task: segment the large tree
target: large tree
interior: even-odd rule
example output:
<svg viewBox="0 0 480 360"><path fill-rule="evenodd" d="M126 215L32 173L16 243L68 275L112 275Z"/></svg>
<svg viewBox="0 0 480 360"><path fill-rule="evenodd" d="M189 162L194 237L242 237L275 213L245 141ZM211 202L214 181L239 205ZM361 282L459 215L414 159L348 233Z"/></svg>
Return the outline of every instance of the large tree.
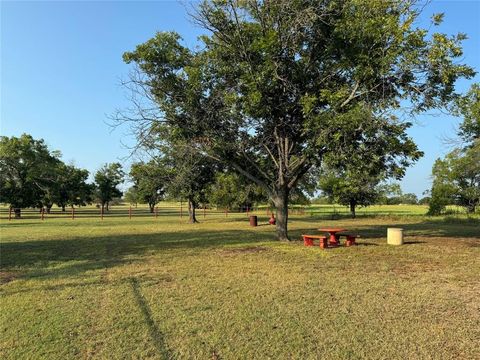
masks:
<svg viewBox="0 0 480 360"><path fill-rule="evenodd" d="M142 201L148 204L151 213L153 213L155 206L161 199L165 192L166 184L168 181L168 170L162 164L162 162L154 159L146 163L142 162L132 164L130 172L130 176L134 183L134 186L137 197L137 201Z"/></svg>
<svg viewBox="0 0 480 360"><path fill-rule="evenodd" d="M24 134L19 137L8 137L4 136L0 137L0 202L9 204L11 208L15 209L15 217L19 218L21 215L21 208L40 205L42 199L52 187L55 180L55 170L60 161L59 159L60 152L50 151L43 140L36 140L30 135Z"/></svg>
<svg viewBox="0 0 480 360"><path fill-rule="evenodd" d="M420 10L415 1L351 0L298 1L294 0L262 1L242 0L202 1L194 18L209 33L202 37L203 47L199 50L189 49L182 45L180 36L175 33L160 33L131 52L124 53L124 61L138 64L138 70L129 84L135 91L144 93L155 106L146 106L140 101L134 101L138 111L135 126L138 134L154 133L161 122L169 127L193 149L228 165L263 188L277 207L277 235L280 240L288 240L287 227L289 194L312 167L319 166L325 155L333 153L344 157L341 135L353 129L338 120L339 116L369 106L379 112L392 112L402 106L418 112L445 105L455 97L454 84L459 77L471 77L475 72L469 67L455 61L462 56L461 42L465 35L448 36L423 29L415 26ZM443 16L434 16L433 23L438 24ZM132 120L132 116L122 116L123 120Z"/></svg>
<svg viewBox="0 0 480 360"><path fill-rule="evenodd" d="M109 202L114 198L122 196L122 191L118 187L124 180L124 173L122 167L120 163L109 163L111 164L106 164L96 172L94 178L96 186L96 195L101 205L103 211L106 205L106 210L109 211Z"/></svg>

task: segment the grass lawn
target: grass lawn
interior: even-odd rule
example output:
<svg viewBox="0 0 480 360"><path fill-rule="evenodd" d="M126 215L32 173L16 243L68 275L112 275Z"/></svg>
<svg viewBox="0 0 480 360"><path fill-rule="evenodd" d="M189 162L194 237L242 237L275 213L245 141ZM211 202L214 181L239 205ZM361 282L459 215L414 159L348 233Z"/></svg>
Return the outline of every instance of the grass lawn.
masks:
<svg viewBox="0 0 480 360"><path fill-rule="evenodd" d="M36 214L21 220L1 220L1 312L0 357L4 359L194 359L480 359L480 220L462 217L428 218L421 215L361 216L354 220L343 218L333 220L318 214L292 215L290 221L290 236L298 241L286 244L274 241L274 227L266 225L267 217L263 210L259 215L260 227L250 228L245 214L200 214L200 224L189 225L171 208L160 208L158 218L146 213L133 217L108 215L102 222L92 207L92 216L80 216L73 221L67 216L50 215L42 222ZM299 236L322 226L341 226L358 231L362 236L358 246L324 250L303 246ZM405 230L407 244L400 247L387 246L385 237L388 226L402 226Z"/></svg>

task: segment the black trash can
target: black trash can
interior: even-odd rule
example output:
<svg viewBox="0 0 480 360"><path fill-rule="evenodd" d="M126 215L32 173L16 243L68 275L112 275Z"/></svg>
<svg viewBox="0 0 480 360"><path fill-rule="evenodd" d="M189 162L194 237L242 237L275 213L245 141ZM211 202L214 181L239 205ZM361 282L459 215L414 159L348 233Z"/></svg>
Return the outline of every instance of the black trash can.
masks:
<svg viewBox="0 0 480 360"><path fill-rule="evenodd" d="M249 217L250 221L250 226L256 227L258 225L257 220L257 216L251 216Z"/></svg>

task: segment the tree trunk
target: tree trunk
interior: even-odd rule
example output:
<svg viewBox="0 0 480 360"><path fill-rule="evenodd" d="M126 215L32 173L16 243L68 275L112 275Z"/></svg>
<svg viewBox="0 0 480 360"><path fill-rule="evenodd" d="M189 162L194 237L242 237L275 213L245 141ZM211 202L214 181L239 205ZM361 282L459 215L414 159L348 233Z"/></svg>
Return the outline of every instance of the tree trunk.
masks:
<svg viewBox="0 0 480 360"><path fill-rule="evenodd" d="M66 205L64 204L61 205L62 212L65 212L66 210Z"/></svg>
<svg viewBox="0 0 480 360"><path fill-rule="evenodd" d="M467 207L467 213L471 214L474 213L475 213L476 208L476 204L468 204Z"/></svg>
<svg viewBox="0 0 480 360"><path fill-rule="evenodd" d="M356 217L356 202L354 201L350 201L350 213L352 218L355 219Z"/></svg>
<svg viewBox="0 0 480 360"><path fill-rule="evenodd" d="M21 208L14 208L15 219L20 219L21 217Z"/></svg>
<svg viewBox="0 0 480 360"><path fill-rule="evenodd" d="M47 204L46 209L47 214L50 214L52 206L53 205L48 205Z"/></svg>
<svg viewBox="0 0 480 360"><path fill-rule="evenodd" d="M106 204L106 211L109 211L109 201L107 201Z"/></svg>
<svg viewBox="0 0 480 360"><path fill-rule="evenodd" d="M149 204L150 213L154 213L155 205L156 204L152 203L154 204L150 203Z"/></svg>
<svg viewBox="0 0 480 360"><path fill-rule="evenodd" d="M278 240L283 241L289 241L288 234L288 199L289 191L287 187L278 189L276 194L272 199L276 208L276 226L277 236Z"/></svg>
<svg viewBox="0 0 480 360"><path fill-rule="evenodd" d="M195 209L195 205L194 201L190 198L188 200L189 222L189 223L193 224L198 222L196 218Z"/></svg>

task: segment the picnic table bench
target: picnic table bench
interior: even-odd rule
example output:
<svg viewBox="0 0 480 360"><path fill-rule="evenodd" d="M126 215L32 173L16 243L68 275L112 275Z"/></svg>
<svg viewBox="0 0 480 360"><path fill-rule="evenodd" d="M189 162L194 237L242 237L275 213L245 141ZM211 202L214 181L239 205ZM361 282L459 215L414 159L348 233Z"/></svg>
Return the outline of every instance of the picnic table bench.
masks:
<svg viewBox="0 0 480 360"><path fill-rule="evenodd" d="M361 237L360 236L360 235L355 233L347 232L340 232L335 235L339 238L338 239L342 236L346 238L345 245L346 246L351 246L356 244L356 239Z"/></svg>
<svg viewBox="0 0 480 360"><path fill-rule="evenodd" d="M304 241L304 245L307 246L314 246L313 240L318 239L320 248L328 248L327 237L323 235L302 235Z"/></svg>

